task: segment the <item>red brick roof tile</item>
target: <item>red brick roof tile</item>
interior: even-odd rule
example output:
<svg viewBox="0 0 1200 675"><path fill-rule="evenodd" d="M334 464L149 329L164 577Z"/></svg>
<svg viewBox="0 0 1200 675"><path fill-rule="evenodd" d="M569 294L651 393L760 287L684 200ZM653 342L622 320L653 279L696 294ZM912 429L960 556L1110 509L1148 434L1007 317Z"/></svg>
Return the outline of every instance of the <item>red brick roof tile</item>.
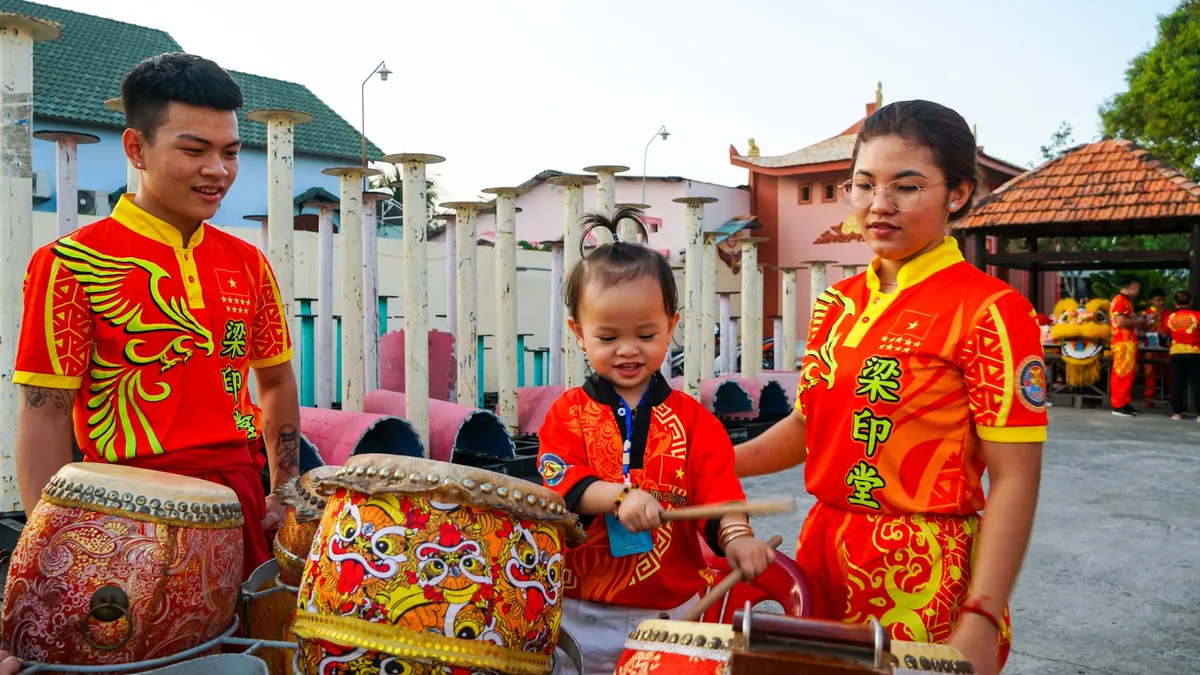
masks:
<svg viewBox="0 0 1200 675"><path fill-rule="evenodd" d="M850 234L843 233L843 223L838 223L827 230L814 240L814 244L850 243L857 242L864 242L865 240L857 230Z"/></svg>
<svg viewBox="0 0 1200 675"><path fill-rule="evenodd" d="M1200 218L1200 187L1186 176L1132 142L1124 139L1109 139L1077 147L1065 155L1015 177L979 202L968 216L953 225L958 230L1009 225L1033 225L1054 223L1095 222L1140 219Z"/></svg>

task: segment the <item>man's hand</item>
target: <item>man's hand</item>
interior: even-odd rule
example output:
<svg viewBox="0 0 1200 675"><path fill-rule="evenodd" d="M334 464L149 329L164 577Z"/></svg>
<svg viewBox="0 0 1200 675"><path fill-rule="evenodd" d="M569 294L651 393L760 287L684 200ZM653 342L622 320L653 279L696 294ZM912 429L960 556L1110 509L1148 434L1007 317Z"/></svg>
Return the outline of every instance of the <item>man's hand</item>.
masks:
<svg viewBox="0 0 1200 675"><path fill-rule="evenodd" d="M276 493L266 496L266 507L265 516L262 521L262 525L264 532L278 528L283 523L286 513L286 507L282 502L281 497Z"/></svg>
<svg viewBox="0 0 1200 675"><path fill-rule="evenodd" d="M634 489L629 492L619 508L617 516L624 527L632 533L637 533L652 530L661 525L662 506L654 496L639 489Z"/></svg>
<svg viewBox="0 0 1200 675"><path fill-rule="evenodd" d="M23 400L19 403L15 439L15 459L18 484L27 519L40 500L43 489L57 471L72 461L72 412L77 391L49 388L32 385L21 385Z"/></svg>
<svg viewBox="0 0 1200 675"><path fill-rule="evenodd" d="M998 634L994 626L985 618L976 614L962 613L957 626L948 641L948 645L958 649L962 654L964 659L971 663L977 675L995 675L999 673L999 659L997 651Z"/></svg>
<svg viewBox="0 0 1200 675"><path fill-rule="evenodd" d="M750 536L741 536L729 542L725 548L725 555L730 564L735 569L742 570L744 582L749 582L764 572L775 559L775 552L767 543Z"/></svg>

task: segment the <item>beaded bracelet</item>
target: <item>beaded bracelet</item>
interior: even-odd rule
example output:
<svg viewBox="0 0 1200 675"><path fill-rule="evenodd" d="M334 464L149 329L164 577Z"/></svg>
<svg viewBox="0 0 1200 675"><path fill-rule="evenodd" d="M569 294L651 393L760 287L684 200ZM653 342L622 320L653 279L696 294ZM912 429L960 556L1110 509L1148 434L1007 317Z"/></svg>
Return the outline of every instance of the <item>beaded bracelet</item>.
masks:
<svg viewBox="0 0 1200 675"><path fill-rule="evenodd" d="M625 485L618 497L616 498L612 512L614 516L619 516L619 510L623 502L632 489L633 486Z"/></svg>

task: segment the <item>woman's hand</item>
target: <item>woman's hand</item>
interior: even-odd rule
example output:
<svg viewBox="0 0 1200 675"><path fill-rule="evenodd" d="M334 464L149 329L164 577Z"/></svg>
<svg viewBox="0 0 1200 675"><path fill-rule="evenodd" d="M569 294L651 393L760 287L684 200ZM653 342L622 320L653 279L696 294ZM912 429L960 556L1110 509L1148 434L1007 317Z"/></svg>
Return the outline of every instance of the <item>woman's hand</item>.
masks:
<svg viewBox="0 0 1200 675"><path fill-rule="evenodd" d="M637 533L652 530L661 525L661 515L663 508L656 498L647 492L635 488L629 492L622 502L617 514L618 519L626 529L632 533Z"/></svg>
<svg viewBox="0 0 1200 675"><path fill-rule="evenodd" d="M995 627L985 618L976 614L961 613L958 625L948 641L949 645L959 650L965 659L971 663L977 675L998 675L1000 671L999 666L999 656L997 650L998 635Z"/></svg>
<svg viewBox="0 0 1200 675"><path fill-rule="evenodd" d="M731 566L743 572L743 582L749 582L764 572L775 559L775 552L767 543L750 536L742 536L734 539L725 546L725 555Z"/></svg>

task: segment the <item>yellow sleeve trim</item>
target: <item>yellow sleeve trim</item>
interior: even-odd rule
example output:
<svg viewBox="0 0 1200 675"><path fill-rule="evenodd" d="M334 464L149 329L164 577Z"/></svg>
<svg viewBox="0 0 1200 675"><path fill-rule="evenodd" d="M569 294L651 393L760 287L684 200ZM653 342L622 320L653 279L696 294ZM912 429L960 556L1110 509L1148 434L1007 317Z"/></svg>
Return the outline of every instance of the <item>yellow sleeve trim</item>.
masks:
<svg viewBox="0 0 1200 675"><path fill-rule="evenodd" d="M13 379L14 384L35 386L54 389L71 390L78 390L82 384L82 377L74 376L44 374L25 371L15 371Z"/></svg>
<svg viewBox="0 0 1200 675"><path fill-rule="evenodd" d="M977 426L976 430L979 437L985 441L1003 443L1032 443L1045 442L1047 438L1047 426L1013 427L997 427Z"/></svg>
<svg viewBox="0 0 1200 675"><path fill-rule="evenodd" d="M290 347L283 352L275 356L264 359L256 360L251 360L249 363L250 367L258 369L267 368L287 362L292 358L293 352Z"/></svg>

